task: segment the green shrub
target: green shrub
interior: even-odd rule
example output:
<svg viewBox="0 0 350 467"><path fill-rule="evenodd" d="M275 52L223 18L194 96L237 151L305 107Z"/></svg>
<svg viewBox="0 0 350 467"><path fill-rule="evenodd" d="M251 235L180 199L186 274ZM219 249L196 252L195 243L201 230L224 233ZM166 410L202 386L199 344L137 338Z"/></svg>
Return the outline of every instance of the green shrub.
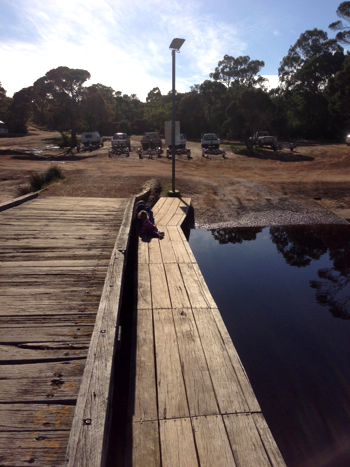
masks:
<svg viewBox="0 0 350 467"><path fill-rule="evenodd" d="M241 146L231 145L230 148L234 154L249 156L253 156L261 153L259 150L253 147L245 147Z"/></svg>
<svg viewBox="0 0 350 467"><path fill-rule="evenodd" d="M63 179L64 179L63 171L62 171L61 167L52 165L46 172L45 175L45 179L46 183L49 183L56 180Z"/></svg>
<svg viewBox="0 0 350 467"><path fill-rule="evenodd" d="M62 148L66 147L70 147L71 145L71 133L69 132L60 132L61 136L61 139L58 145Z"/></svg>
<svg viewBox="0 0 350 467"><path fill-rule="evenodd" d="M29 177L29 184L24 186L19 186L17 189L17 195L22 196L31 192L39 191L40 190L51 183L60 179L65 179L62 169L58 166L53 165L43 174L31 173Z"/></svg>
<svg viewBox="0 0 350 467"><path fill-rule="evenodd" d="M31 191L39 191L44 186L45 182L45 175L33 173L31 173L29 177L29 184L31 188Z"/></svg>
<svg viewBox="0 0 350 467"><path fill-rule="evenodd" d="M16 194L17 192L17 197L20 197L25 195L31 192L32 192L31 187L28 185L20 185L17 187Z"/></svg>

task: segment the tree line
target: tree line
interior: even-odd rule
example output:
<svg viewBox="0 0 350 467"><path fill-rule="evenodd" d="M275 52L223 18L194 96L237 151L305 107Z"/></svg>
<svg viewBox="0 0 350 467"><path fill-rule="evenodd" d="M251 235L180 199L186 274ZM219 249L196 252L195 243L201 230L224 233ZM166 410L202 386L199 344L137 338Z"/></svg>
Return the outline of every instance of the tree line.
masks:
<svg viewBox="0 0 350 467"><path fill-rule="evenodd" d="M259 60L251 60L249 56L235 57L226 54L204 83L191 85L190 92L176 93L176 117L181 123L181 130L190 138L196 139L204 132L216 132L225 137L245 139L257 130L266 130L282 138L316 138L331 139L342 138L350 123L350 52L345 52L341 44L350 45L350 2L342 2L335 13L341 18L328 26L337 33L334 39L328 38L327 32L316 28L303 32L282 60L278 71L279 86L271 91L266 88L266 80L260 73L265 64ZM102 135L111 135L117 131L132 134L141 134L146 131L164 131L164 121L171 120L172 92L163 95L157 86L149 92L145 102L141 102L135 94L128 95L101 84L85 86L90 77L89 71L61 66L49 71L30 86L15 93L12 98L6 96L6 90L0 85L0 120L6 121L10 133L26 133L28 121L47 129L70 133L71 145L75 146L77 132L98 130Z"/></svg>

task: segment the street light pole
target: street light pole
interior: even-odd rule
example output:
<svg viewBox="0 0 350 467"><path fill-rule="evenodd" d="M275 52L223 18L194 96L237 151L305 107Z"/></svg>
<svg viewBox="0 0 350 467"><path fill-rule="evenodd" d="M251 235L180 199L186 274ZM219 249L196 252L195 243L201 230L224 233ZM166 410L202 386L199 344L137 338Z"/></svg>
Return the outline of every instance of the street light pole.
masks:
<svg viewBox="0 0 350 467"><path fill-rule="evenodd" d="M172 149L172 195L174 196L176 195L175 184L175 52L179 52L179 51L185 40L186 39L182 39L177 38L172 41L169 47L172 51L172 135L171 139Z"/></svg>
<svg viewBox="0 0 350 467"><path fill-rule="evenodd" d="M174 195L175 193L175 54L176 50L174 48L172 51L172 139L171 137L172 145L172 191Z"/></svg>

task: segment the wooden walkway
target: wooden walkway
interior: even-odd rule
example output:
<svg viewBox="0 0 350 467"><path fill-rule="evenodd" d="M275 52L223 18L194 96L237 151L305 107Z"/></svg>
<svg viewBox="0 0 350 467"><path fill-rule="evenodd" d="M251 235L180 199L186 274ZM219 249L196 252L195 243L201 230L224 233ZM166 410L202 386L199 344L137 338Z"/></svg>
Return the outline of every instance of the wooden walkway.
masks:
<svg viewBox="0 0 350 467"><path fill-rule="evenodd" d="M96 391L96 383L90 379L84 383L84 393L79 395L80 400L89 400L89 416L84 411L84 403L76 404L86 362L95 367L99 342L110 343L115 336L119 296L114 274L115 293L113 307L116 313L109 314L112 325L104 335L101 326L107 306L105 302L101 305L100 300L106 288L110 291L110 283L106 284L106 276L110 279L111 254L122 272L126 237L121 239L120 235L125 212L129 201L124 199L56 198L38 198L0 213L0 466L52 466L67 465L66 452L70 433L68 454L72 455L71 465L76 465L74 456L80 456L80 427L84 424L96 438L91 447L96 454L90 459L101 459L106 412L108 408L107 397L110 386L111 357L106 357L97 374L103 381ZM89 426L97 401L100 417L92 420L93 430ZM98 460L92 465L100 465ZM90 442L86 435L84 441ZM93 391L94 397L88 392Z"/></svg>
<svg viewBox="0 0 350 467"><path fill-rule="evenodd" d="M240 360L214 301L207 287L195 259L180 227L188 211L190 199L161 198L154 209L156 223L159 229L165 232L165 239L139 240L137 308L135 312L136 326L136 353L134 365L133 386L130 416L128 457L127 464L135 467L154 466L170 467L219 466L285 466L284 461L266 423Z"/></svg>

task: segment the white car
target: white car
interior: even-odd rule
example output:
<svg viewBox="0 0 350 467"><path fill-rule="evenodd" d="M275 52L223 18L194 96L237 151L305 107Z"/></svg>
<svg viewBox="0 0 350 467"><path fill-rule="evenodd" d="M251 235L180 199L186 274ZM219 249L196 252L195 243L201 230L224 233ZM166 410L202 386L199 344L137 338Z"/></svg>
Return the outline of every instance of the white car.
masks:
<svg viewBox="0 0 350 467"><path fill-rule="evenodd" d="M86 147L92 146L103 147L104 145L103 143L103 139L97 131L93 131L91 132L85 132L81 134L81 143Z"/></svg>
<svg viewBox="0 0 350 467"><path fill-rule="evenodd" d="M347 133L346 140L346 144L349 145L350 145L350 132L348 135Z"/></svg>

